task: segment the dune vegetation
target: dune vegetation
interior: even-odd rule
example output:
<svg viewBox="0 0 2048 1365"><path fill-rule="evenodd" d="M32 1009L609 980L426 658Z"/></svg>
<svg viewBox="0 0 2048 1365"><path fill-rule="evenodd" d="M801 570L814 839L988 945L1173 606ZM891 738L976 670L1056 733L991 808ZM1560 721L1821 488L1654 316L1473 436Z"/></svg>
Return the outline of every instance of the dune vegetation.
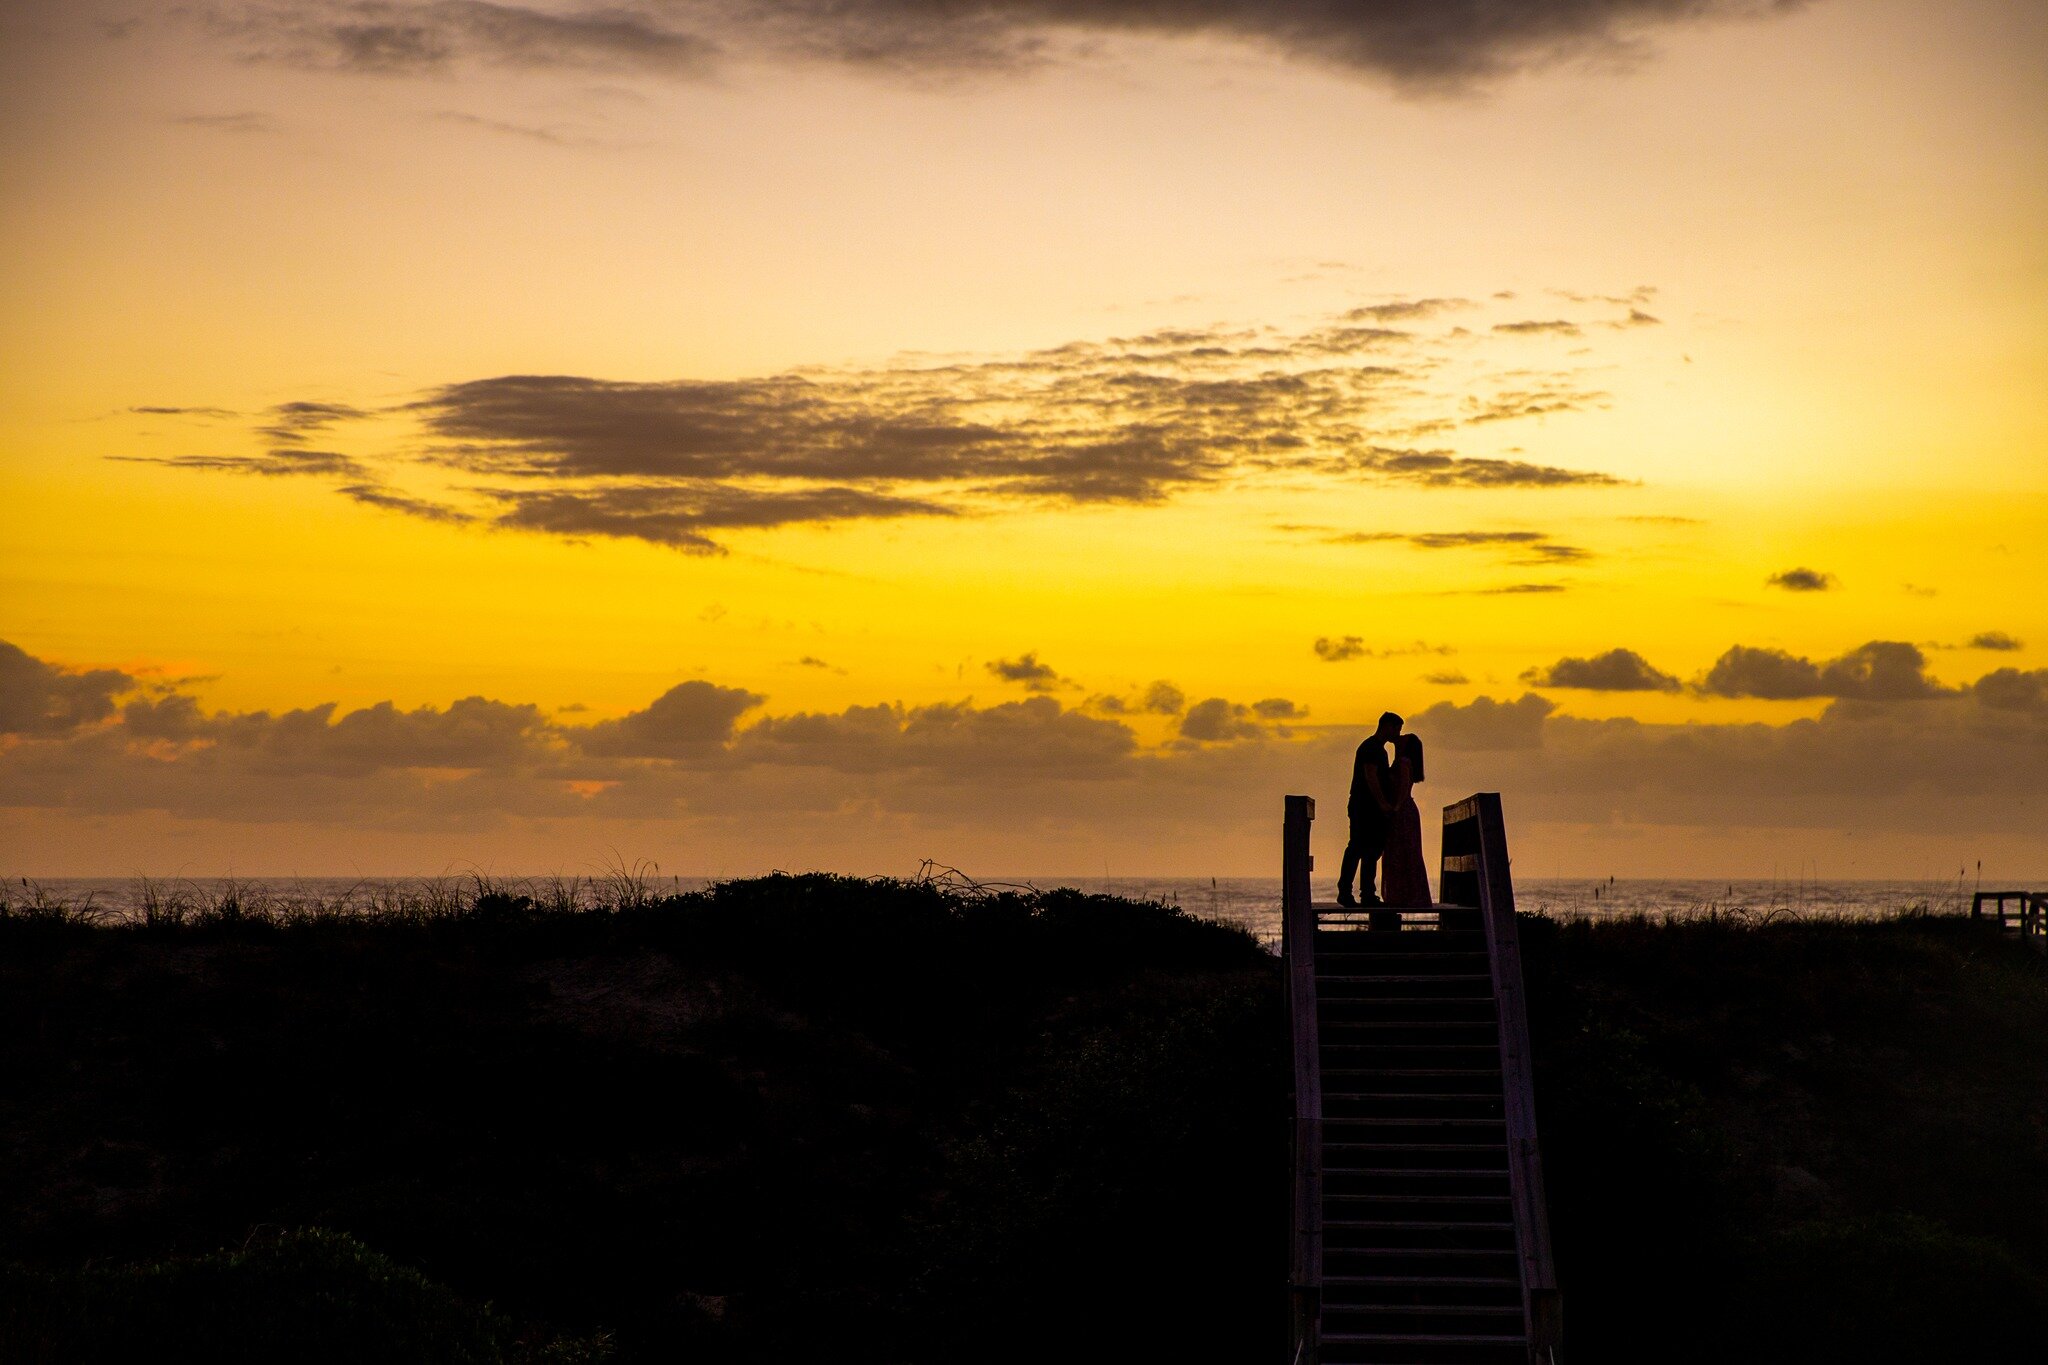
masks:
<svg viewBox="0 0 2048 1365"><path fill-rule="evenodd" d="M465 895L334 908L162 899L124 923L10 892L0 921L0 1359L62 1362L165 1358L523 1362L1274 1360L1284 1351L1289 1067L1278 963L1244 933L1166 908L1068 892L990 892L941 882L774 876L668 897L623 878L609 895L556 901L482 884ZM1524 921L1544 1150L1574 1361L1981 1359L2048 1334L2048 963L1960 919L1761 923L1711 915L1665 923Z"/></svg>

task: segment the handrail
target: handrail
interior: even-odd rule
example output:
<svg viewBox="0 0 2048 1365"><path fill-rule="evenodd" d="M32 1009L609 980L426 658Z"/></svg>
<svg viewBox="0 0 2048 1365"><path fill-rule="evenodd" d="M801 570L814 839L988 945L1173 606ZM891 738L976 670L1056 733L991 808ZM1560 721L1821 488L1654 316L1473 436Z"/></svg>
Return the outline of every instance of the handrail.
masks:
<svg viewBox="0 0 2048 1365"><path fill-rule="evenodd" d="M2048 948L2048 892L2012 891L1979 891L1973 895L1971 919L1985 918L1984 907L1988 903L1995 907L1995 919L2000 930L2015 929L2023 941L2038 949ZM2006 905L2007 901L2017 901L2019 905L2017 916L2009 923Z"/></svg>
<svg viewBox="0 0 2048 1365"><path fill-rule="evenodd" d="M1290 1297L1294 1360L1313 1365L1320 1360L1320 1309L1323 1274L1322 1109L1315 956L1316 913L1312 901L1310 827L1315 815L1313 798L1292 794L1285 798L1283 833L1282 938L1293 1049L1294 1149L1294 1189L1290 1265Z"/></svg>
<svg viewBox="0 0 2048 1365"><path fill-rule="evenodd" d="M1476 907L1486 937L1496 998L1511 1197L1515 1209L1524 1293L1524 1316L1531 1361L1554 1365L1561 1349L1561 1304L1551 1247L1533 1101L1533 1079L1519 938L1500 796L1481 792L1444 810L1444 899Z"/></svg>

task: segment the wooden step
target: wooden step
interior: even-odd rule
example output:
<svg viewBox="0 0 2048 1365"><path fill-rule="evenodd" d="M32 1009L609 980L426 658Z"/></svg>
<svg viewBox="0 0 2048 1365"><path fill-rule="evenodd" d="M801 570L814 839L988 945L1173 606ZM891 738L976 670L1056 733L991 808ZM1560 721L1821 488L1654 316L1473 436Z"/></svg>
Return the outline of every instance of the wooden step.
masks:
<svg viewBox="0 0 2048 1365"><path fill-rule="evenodd" d="M1316 989L1319 1003L1327 1003L1358 998L1409 1001L1420 999L1492 1000L1491 976L1461 972L1371 975L1344 974L1316 977Z"/></svg>
<svg viewBox="0 0 2048 1365"><path fill-rule="evenodd" d="M1397 997L1390 994L1335 996L1319 992L1318 1020L1326 1028L1352 1022L1382 1021L1408 1023L1441 1021L1497 1023L1497 1008L1491 993L1451 997Z"/></svg>
<svg viewBox="0 0 2048 1365"><path fill-rule="evenodd" d="M1504 1120L1504 1099L1497 1088L1481 1092L1353 1091L1348 1092L1326 1091L1323 1108L1325 1125L1348 1120L1378 1121L1407 1119L1435 1122L1481 1121L1498 1127Z"/></svg>
<svg viewBox="0 0 2048 1365"><path fill-rule="evenodd" d="M1330 1301L1326 1298L1323 1309L1326 1326L1333 1317L1341 1320L1369 1316L1395 1320L1426 1318L1456 1321L1458 1326L1468 1325L1482 1331L1486 1325L1499 1324L1499 1330L1484 1335L1521 1336L1523 1311L1520 1303L1510 1306L1495 1304L1421 1304Z"/></svg>
<svg viewBox="0 0 2048 1365"><path fill-rule="evenodd" d="M1498 1024L1492 1019L1456 1020L1345 1019L1331 1021L1322 1032L1325 1046L1333 1039L1349 1043L1400 1042L1414 1035L1416 1041L1458 1041L1498 1043Z"/></svg>
<svg viewBox="0 0 2048 1365"><path fill-rule="evenodd" d="M1486 945L1484 931L1476 928L1450 929L1406 925L1401 931L1375 930L1360 926L1320 924L1315 932L1316 946L1319 955L1327 944L1357 951L1395 951L1460 947L1484 951Z"/></svg>
<svg viewBox="0 0 2048 1365"><path fill-rule="evenodd" d="M1438 1195L1410 1194L1362 1196L1325 1195L1325 1224L1384 1225L1406 1223L1435 1228L1462 1224L1512 1228L1512 1212L1508 1195L1504 1194L1454 1194Z"/></svg>
<svg viewBox="0 0 2048 1365"><path fill-rule="evenodd" d="M1325 1140L1322 1149L1325 1168L1502 1171L1507 1169L1507 1149L1504 1143L1453 1144L1447 1143L1379 1143Z"/></svg>
<svg viewBox="0 0 2048 1365"><path fill-rule="evenodd" d="M1324 1168L1323 1185L1325 1201L1409 1201L1450 1197L1478 1199L1507 1199L1510 1193L1508 1172L1504 1166L1495 1170L1419 1170L1396 1168Z"/></svg>
<svg viewBox="0 0 2048 1365"><path fill-rule="evenodd" d="M1422 1042L1406 1040L1380 1040L1364 1042L1346 1040L1323 1041L1320 1051L1326 1067L1334 1061L1407 1059L1453 1063L1467 1060L1498 1061L1499 1049L1496 1040L1456 1042Z"/></svg>

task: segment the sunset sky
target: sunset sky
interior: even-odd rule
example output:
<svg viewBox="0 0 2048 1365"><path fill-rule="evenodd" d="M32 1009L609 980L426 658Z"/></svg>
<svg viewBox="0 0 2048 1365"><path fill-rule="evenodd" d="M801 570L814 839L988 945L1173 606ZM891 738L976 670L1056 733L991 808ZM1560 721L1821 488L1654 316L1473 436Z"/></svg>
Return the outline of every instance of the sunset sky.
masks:
<svg viewBox="0 0 2048 1365"><path fill-rule="evenodd" d="M570 0L189 4L17 0L0 23L0 874L579 872L620 857L690 876L808 868L906 874L928 857L983 875L1274 873L1283 793L1324 802L1318 850L1334 869L1351 747L1391 707L1431 746L1424 809L1498 789L1525 875L1919 877L2048 875L2048 10L2036 0L1354 0Z"/></svg>

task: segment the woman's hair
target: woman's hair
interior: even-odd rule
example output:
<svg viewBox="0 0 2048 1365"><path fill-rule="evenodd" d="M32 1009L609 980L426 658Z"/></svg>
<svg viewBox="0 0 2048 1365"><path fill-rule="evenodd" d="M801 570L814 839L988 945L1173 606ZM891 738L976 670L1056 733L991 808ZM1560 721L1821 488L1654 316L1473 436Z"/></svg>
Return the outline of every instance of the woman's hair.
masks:
<svg viewBox="0 0 2048 1365"><path fill-rule="evenodd" d="M1418 783L1424 781L1425 771L1423 745L1418 735L1406 734L1395 739L1395 750L1397 758L1405 757L1409 760L1411 767L1411 781Z"/></svg>

